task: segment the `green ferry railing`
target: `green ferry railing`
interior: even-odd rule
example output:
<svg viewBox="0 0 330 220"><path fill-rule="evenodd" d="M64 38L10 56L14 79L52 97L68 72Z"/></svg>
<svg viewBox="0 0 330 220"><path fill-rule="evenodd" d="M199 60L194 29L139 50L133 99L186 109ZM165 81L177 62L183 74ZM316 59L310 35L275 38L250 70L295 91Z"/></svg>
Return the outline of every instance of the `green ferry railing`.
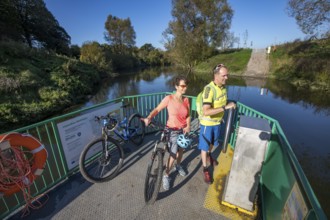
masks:
<svg viewBox="0 0 330 220"><path fill-rule="evenodd" d="M236 140L236 131L239 125L239 119L240 115L262 118L266 119L269 123L272 130L272 137L269 143L261 174L260 183L261 211L263 219L281 219L283 215L283 209L287 206L287 201L293 188L298 188L302 192L304 205L306 204L308 213L306 219L326 219L325 215L314 193L279 124L277 121L237 101L237 111L235 111L233 123L233 132L230 136L229 143L234 148ZM37 138L44 144L48 152L48 157L45 169L41 176L36 179L30 189L31 195L36 198L42 196L69 179L69 177L79 171L78 165L70 169L66 161L57 125L67 120L90 113L100 108L104 108L120 102L129 103L131 107L124 114L130 114L135 111L145 117L169 93L155 93L149 94L130 96L126 96L72 112L8 132L28 133ZM22 192L19 192L10 196L0 197L0 219L5 219L24 208L25 202ZM192 119L197 118L197 113L195 107L196 97L188 96L191 104L191 115ZM156 120L165 124L167 117L167 111L162 111L156 116ZM154 132L154 128L146 127L146 133Z"/></svg>

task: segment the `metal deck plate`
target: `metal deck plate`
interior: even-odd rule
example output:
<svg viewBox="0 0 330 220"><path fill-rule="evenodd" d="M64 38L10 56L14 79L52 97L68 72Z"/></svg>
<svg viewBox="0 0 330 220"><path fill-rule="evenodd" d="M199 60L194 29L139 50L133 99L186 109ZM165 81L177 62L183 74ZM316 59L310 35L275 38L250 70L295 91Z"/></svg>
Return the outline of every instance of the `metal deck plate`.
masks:
<svg viewBox="0 0 330 220"><path fill-rule="evenodd" d="M223 202L251 212L254 210L254 204L259 182L259 174L261 170L262 163L264 160L266 149L270 135L270 128L267 120L258 118L252 118L245 116L241 116L240 126L238 132L234 155L229 176L226 181L226 183L223 198Z"/></svg>
<svg viewBox="0 0 330 220"><path fill-rule="evenodd" d="M193 148L186 150L183 156L182 164L188 173L185 177L180 176L177 172L171 172L170 177L172 178L171 187L168 191L161 190L156 201L153 205L146 205L143 197L145 176L147 167L155 140L159 139L159 133L146 135L143 145L139 147L129 144L125 144L125 149L130 148L127 152L131 152L125 159L124 166L116 177L110 181L104 183L92 184L84 180L79 173L73 176L69 180L48 194L48 200L40 209L32 210L30 215L24 218L24 220L48 219L57 220L69 219L73 220L88 219L113 220L121 219L126 220L130 220L165 219L163 220L175 219L186 220L197 219L220 220L229 218L208 209L203 206L207 190L210 186L204 183L200 155L200 150L197 149L198 137L194 142ZM21 212L9 219L12 220L21 219ZM198 129L198 124L191 123L193 128ZM167 160L168 154L166 154L165 160Z"/></svg>

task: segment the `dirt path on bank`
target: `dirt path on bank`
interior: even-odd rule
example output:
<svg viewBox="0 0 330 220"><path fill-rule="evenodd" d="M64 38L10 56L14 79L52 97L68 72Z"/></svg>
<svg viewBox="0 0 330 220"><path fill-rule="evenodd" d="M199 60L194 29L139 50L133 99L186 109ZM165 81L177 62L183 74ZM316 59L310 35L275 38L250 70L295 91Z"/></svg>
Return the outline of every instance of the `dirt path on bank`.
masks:
<svg viewBox="0 0 330 220"><path fill-rule="evenodd" d="M253 49L250 60L249 61L247 66L247 70L243 73L243 76L259 77L263 78L268 76L267 75L269 71L269 61L267 58L266 50L264 49Z"/></svg>

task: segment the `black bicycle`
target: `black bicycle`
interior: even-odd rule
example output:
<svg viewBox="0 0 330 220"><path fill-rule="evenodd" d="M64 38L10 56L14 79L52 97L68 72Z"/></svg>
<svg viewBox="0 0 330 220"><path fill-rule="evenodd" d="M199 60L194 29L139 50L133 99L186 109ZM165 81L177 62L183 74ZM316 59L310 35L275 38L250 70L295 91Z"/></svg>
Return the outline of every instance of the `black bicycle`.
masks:
<svg viewBox="0 0 330 220"><path fill-rule="evenodd" d="M146 176L145 181L144 192L144 196L146 204L153 204L156 200L161 186L162 176L164 168L164 164L163 162L165 153L169 151L169 142L170 128L165 127L165 128L161 130L161 134L160 139L156 141L153 150L151 154L151 159L148 164ZM177 140L184 141L183 145L187 148L189 144L184 140L180 140L180 134ZM193 134L192 131L189 135Z"/></svg>
<svg viewBox="0 0 330 220"><path fill-rule="evenodd" d="M139 114L135 113L129 117L128 122L126 117L118 123L118 120L114 116L109 114L105 116L95 116L95 120L101 124L102 130L102 136L94 140L85 146L80 155L79 164L79 168L81 173L85 179L93 183L99 183L111 180L115 177L121 168L124 161L124 152L122 147L117 140L113 138L114 135L119 136L124 142L131 141L137 145L141 144L143 142L145 126Z"/></svg>
<svg viewBox="0 0 330 220"><path fill-rule="evenodd" d="M156 141L153 150L151 154L151 159L148 164L146 176L145 181L144 192L144 196L146 204L152 204L156 201L158 194L160 190L162 178L164 167L163 161L165 152L169 152L169 139L170 129L165 127L165 128L161 130L161 134L160 139ZM222 151L225 153L227 149L227 144L229 139L229 135L231 131L231 123L233 115L233 111L231 108L228 113L228 119L226 123L226 128ZM181 143L181 145L186 145L184 148L188 147L185 139L190 139L190 144L193 138L198 136L199 129L193 129L188 135L184 135L186 137L182 141L186 143ZM212 166L218 163L209 153L209 159ZM203 136L209 145L212 143L204 136ZM178 136L178 146L181 139L179 137L183 135ZM155 125L152 121L150 125Z"/></svg>
<svg viewBox="0 0 330 220"><path fill-rule="evenodd" d="M154 147L151 155L151 159L148 165L147 170L145 182L144 193L145 202L148 204L153 204L157 198L160 189L162 177L163 169L164 169L163 164L163 158L166 151L168 151L169 132L170 132L167 128L163 129L161 135L160 140L157 140Z"/></svg>

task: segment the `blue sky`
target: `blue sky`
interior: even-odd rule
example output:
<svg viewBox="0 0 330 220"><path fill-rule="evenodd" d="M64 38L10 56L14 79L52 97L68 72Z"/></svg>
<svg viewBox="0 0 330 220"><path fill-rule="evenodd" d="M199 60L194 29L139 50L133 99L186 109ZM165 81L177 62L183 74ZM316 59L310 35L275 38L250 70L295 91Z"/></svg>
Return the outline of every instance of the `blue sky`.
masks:
<svg viewBox="0 0 330 220"><path fill-rule="evenodd" d="M171 11L171 0L101 0L97 1L77 0L45 0L46 6L71 37L71 43L81 45L86 41L96 41L100 43L107 43L104 39L104 34L105 30L104 25L108 15L116 16L122 19L130 18L131 22L136 34L136 46L140 47L146 43L150 43L155 47L163 49L162 40L162 33L167 28L169 20L172 20ZM231 32L235 32L235 36L240 36L242 41L244 32L247 30L248 34L248 46L254 48L265 48L270 45L288 42L298 39L304 39L305 35L300 31L294 19L286 14L287 0L227 0L234 11L234 15L231 26Z"/></svg>

